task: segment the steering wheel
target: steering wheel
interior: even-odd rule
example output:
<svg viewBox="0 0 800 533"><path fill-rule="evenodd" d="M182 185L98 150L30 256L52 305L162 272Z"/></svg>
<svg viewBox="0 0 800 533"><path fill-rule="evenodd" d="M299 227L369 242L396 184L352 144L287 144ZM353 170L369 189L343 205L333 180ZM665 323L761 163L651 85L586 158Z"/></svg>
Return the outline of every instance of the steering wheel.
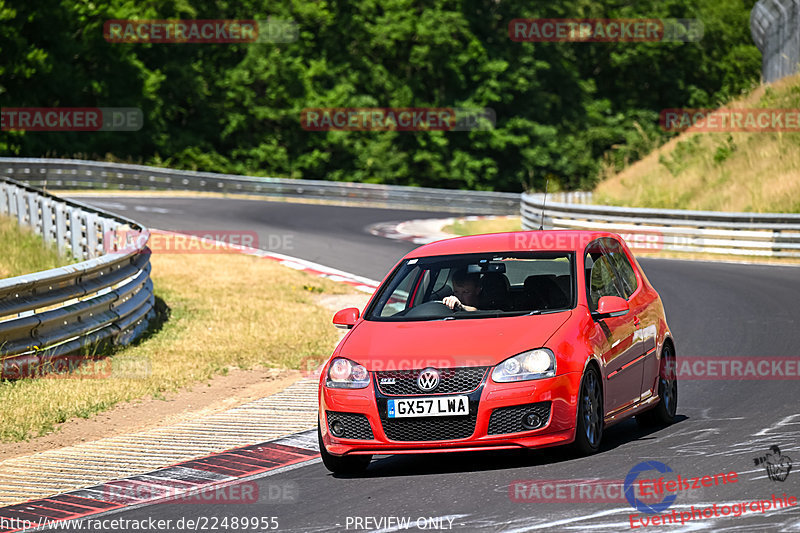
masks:
<svg viewBox="0 0 800 533"><path fill-rule="evenodd" d="M407 311L404 317L444 317L451 316L455 312L440 300L435 300L426 302Z"/></svg>

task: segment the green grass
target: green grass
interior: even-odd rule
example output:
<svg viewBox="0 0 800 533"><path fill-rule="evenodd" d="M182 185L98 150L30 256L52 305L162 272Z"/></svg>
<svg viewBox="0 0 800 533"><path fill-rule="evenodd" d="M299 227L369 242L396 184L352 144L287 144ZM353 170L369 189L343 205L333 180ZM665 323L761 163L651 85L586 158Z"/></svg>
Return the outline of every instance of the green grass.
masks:
<svg viewBox="0 0 800 533"><path fill-rule="evenodd" d="M58 267L73 263L71 259L60 256L55 245L46 244L41 237L28 228L18 226L15 220L5 216L0 216L0 279L17 276Z"/></svg>

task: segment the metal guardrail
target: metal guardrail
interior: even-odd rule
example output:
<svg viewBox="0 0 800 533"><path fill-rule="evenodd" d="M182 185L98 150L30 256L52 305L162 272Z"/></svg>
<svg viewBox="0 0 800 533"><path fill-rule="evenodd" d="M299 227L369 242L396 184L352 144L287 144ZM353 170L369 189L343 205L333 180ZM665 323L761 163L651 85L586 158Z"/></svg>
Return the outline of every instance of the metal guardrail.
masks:
<svg viewBox="0 0 800 533"><path fill-rule="evenodd" d="M289 197L335 201L354 204L365 203L389 207L435 209L449 212L506 215L519 213L519 193L471 191L330 181L241 176L203 172L194 172L126 164L60 159L36 159L0 158L0 175L6 175L35 186L50 189L113 189L136 190L179 190L260 195L285 198Z"/></svg>
<svg viewBox="0 0 800 533"><path fill-rule="evenodd" d="M0 214L16 218L20 225L29 226L47 242L56 243L61 253L68 253L82 262L54 269L0 280L0 361L2 365L0 377L36 375L31 369L44 367L50 362L102 341L125 344L139 336L154 313L154 295L150 275L149 250L146 246L149 231L134 221L78 202L62 199L0 175Z"/></svg>
<svg viewBox="0 0 800 533"><path fill-rule="evenodd" d="M756 44L762 53L762 76L765 82L770 83L797 72L800 61L800 0L759 0L751 12L751 33Z"/></svg>
<svg viewBox="0 0 800 533"><path fill-rule="evenodd" d="M720 212L635 208L557 203L548 196L544 210L545 229L586 229L619 233L635 249L644 249L754 256L800 257L800 214L764 213L728 213ZM523 229L539 229L542 211L542 194L522 194L521 211Z"/></svg>

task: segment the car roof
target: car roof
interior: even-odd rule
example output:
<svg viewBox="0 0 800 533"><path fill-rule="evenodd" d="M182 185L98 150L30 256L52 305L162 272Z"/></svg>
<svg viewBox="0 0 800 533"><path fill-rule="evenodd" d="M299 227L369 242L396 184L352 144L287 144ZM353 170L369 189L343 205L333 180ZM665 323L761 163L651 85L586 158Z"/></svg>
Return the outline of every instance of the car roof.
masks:
<svg viewBox="0 0 800 533"><path fill-rule="evenodd" d="M452 238L434 242L420 247L407 254L406 258L459 254L522 251L583 251L586 245L598 238L607 237L615 238L624 244L621 238L614 233L593 231L559 230L544 230L540 231L527 231L485 234Z"/></svg>

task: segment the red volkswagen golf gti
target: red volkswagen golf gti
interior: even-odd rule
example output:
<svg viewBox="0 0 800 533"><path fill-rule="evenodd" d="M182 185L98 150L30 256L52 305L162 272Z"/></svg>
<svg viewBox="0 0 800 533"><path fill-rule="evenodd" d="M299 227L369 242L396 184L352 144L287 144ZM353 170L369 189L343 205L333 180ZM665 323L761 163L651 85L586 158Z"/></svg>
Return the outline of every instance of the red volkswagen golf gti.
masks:
<svg viewBox="0 0 800 533"><path fill-rule="evenodd" d="M597 452L605 428L635 414L641 422L667 424L675 420L677 394L674 345L659 296L620 236L610 233L555 230L506 233L455 238L421 246L404 257L386 277L361 315L355 307L336 312L334 323L349 330L323 368L319 388L319 444L325 467L336 473L358 473L366 468L374 454L389 454L538 448L572 443L581 454Z"/></svg>

